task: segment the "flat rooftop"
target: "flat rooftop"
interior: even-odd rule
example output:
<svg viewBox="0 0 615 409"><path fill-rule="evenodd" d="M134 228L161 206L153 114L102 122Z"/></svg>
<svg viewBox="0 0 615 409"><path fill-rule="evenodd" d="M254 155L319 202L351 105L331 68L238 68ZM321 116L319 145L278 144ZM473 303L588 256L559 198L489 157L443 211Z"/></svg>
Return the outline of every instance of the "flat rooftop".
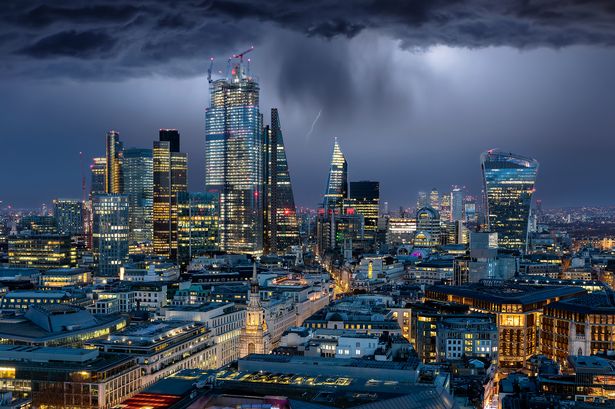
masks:
<svg viewBox="0 0 615 409"><path fill-rule="evenodd" d="M572 311L587 314L594 314L615 315L615 296L611 297L604 292L594 292L589 294L585 294L572 298L549 304L549 308L567 311Z"/></svg>
<svg viewBox="0 0 615 409"><path fill-rule="evenodd" d="M572 296L578 294L584 294L585 290L581 287L553 286L547 287L543 286L521 285L507 282L500 285L485 285L482 283L473 283L460 286L432 285L428 287L426 291L432 291L464 297L486 300L500 304L530 304L564 296Z"/></svg>

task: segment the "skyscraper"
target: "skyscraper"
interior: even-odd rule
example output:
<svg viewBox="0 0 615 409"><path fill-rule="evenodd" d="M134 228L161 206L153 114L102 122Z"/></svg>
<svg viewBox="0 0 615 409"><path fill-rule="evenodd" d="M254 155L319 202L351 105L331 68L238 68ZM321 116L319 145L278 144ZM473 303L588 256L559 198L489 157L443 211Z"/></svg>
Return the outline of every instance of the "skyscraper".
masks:
<svg viewBox="0 0 615 409"><path fill-rule="evenodd" d="M451 199L450 201L451 211L451 220L454 221L463 220L464 207L463 196L463 192L459 187L454 187L450 195Z"/></svg>
<svg viewBox="0 0 615 409"><path fill-rule="evenodd" d="M379 182L375 181L359 181L355 182L350 182L350 197L348 202L349 206L353 208L355 212L363 216L364 224L364 239L371 241L375 240L378 226L379 208Z"/></svg>
<svg viewBox="0 0 615 409"><path fill-rule="evenodd" d="M124 150L123 163L124 193L128 196L129 210L129 224L130 228L129 239L130 252L135 252L140 244L147 243L151 243L153 239L153 224L152 220L153 208L153 155L151 149L132 148Z"/></svg>
<svg viewBox="0 0 615 409"><path fill-rule="evenodd" d="M177 129L159 129L159 140L169 142L170 146L170 152L180 153L180 135Z"/></svg>
<svg viewBox="0 0 615 409"><path fill-rule="evenodd" d="M241 60L231 69L231 78L219 79L211 82L210 88L211 102L205 113L206 136L206 149L205 153L206 173L205 182L207 191L220 194L220 240L222 249L231 252L259 254L263 251L263 153L262 116L259 109L259 87L257 82L247 74Z"/></svg>
<svg viewBox="0 0 615 409"><path fill-rule="evenodd" d="M171 152L169 141L155 141L153 145L153 247L156 254L174 259L177 255L177 193L187 191L187 157L185 153Z"/></svg>
<svg viewBox="0 0 615 409"><path fill-rule="evenodd" d="M489 229L498 233L498 244L502 247L524 251L526 246L529 214L532 196L534 189L539 163L534 159L493 149L481 154L481 166L483 175L486 203L486 209Z"/></svg>
<svg viewBox="0 0 615 409"><path fill-rule="evenodd" d="M417 195L416 210L421 209L421 208L429 206L429 202L427 198L427 193L423 191L419 191Z"/></svg>
<svg viewBox="0 0 615 409"><path fill-rule="evenodd" d="M93 158L93 162L90 166L91 176L91 183L90 196L97 194L102 194L106 193L106 171L107 173L106 157L99 157L97 158Z"/></svg>
<svg viewBox="0 0 615 409"><path fill-rule="evenodd" d="M335 139L332 156L324 198L323 205L326 214L333 213L342 213L341 209L343 205L343 201L348 197L348 165L336 138Z"/></svg>
<svg viewBox="0 0 615 409"><path fill-rule="evenodd" d="M440 196L438 190L435 188L433 188L430 193L429 200L429 206L433 208L434 210L439 211L440 209Z"/></svg>
<svg viewBox="0 0 615 409"><path fill-rule="evenodd" d="M277 108L272 108L271 113L271 126L265 127L264 134L265 141L264 152L264 170L265 192L264 198L265 226L265 251L277 253L286 251L290 246L299 244L299 229L291 181L282 133Z"/></svg>
<svg viewBox="0 0 615 409"><path fill-rule="evenodd" d="M79 200L63 199L56 199L54 202L54 217L56 221L59 234L67 234L72 236L77 235L82 235L84 232L84 209L83 202Z"/></svg>
<svg viewBox="0 0 615 409"><path fill-rule="evenodd" d="M445 222L449 222L452 220L451 209L451 194L444 193L441 195L440 202L440 208L439 206L441 220Z"/></svg>
<svg viewBox="0 0 615 409"><path fill-rule="evenodd" d="M128 257L129 213L128 197L126 195L114 194L103 194L93 196L93 244L92 248L95 260L98 265L98 271L100 276L118 276L120 267L126 262Z"/></svg>
<svg viewBox="0 0 615 409"><path fill-rule="evenodd" d="M106 174L105 178L106 190L105 188L106 193L115 194L122 193L123 188L122 165L123 146L119 138L119 133L112 130L107 133L106 138Z"/></svg>
<svg viewBox="0 0 615 409"><path fill-rule="evenodd" d="M178 219L177 223L178 239L178 262L185 267L194 257L203 255L208 252L214 251L219 249L219 236L218 232L219 216L219 198L217 194L201 192L178 192L177 197Z"/></svg>

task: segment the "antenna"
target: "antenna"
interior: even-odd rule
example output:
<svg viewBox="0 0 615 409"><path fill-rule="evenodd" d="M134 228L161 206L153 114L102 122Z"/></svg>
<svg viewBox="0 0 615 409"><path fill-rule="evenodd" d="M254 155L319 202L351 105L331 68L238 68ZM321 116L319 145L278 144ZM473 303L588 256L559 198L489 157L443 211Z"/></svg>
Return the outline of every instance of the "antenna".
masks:
<svg viewBox="0 0 615 409"><path fill-rule="evenodd" d="M213 82L212 81L212 74L214 59L214 57L211 57L210 60L210 65L208 69L208 71L207 78L209 83Z"/></svg>

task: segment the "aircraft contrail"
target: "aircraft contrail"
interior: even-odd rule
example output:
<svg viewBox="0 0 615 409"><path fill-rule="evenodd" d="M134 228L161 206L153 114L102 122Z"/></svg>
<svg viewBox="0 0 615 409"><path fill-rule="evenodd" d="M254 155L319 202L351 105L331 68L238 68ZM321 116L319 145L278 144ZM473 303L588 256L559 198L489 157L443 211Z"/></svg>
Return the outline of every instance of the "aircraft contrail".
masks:
<svg viewBox="0 0 615 409"><path fill-rule="evenodd" d="M320 109L318 113L313 122L309 131L306 135L306 139L308 139L314 131L314 128L317 122L321 115L322 109Z"/></svg>

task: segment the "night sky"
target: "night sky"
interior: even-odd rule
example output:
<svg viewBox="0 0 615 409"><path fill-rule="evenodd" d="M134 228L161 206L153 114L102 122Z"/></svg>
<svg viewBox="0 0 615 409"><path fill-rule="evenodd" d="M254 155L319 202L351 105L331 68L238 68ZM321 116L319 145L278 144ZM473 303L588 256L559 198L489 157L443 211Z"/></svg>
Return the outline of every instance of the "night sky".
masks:
<svg viewBox="0 0 615 409"><path fill-rule="evenodd" d="M18 206L37 206L56 197L81 197L81 170L79 150L88 158L104 155L104 135L108 129L118 130L126 147L150 147L160 128L178 128L182 137L182 150L188 153L190 190L204 189L204 112L209 96L206 75L210 57L216 57L215 70L225 71L227 56L253 46L251 71L261 85L261 109L268 123L270 107L279 108L297 205L315 207L322 198L334 137L338 138L349 163L350 180L380 180L382 200L394 207L414 205L417 191L463 184L476 193L480 188L479 154L494 147L537 158L540 163L536 197L542 199L545 207L614 204L615 110L615 2L609 0L545 1L500 0L468 1L406 1L384 0L346 1L134 1L32 2L3 0L0 10L0 123L1 127L0 200Z"/></svg>

